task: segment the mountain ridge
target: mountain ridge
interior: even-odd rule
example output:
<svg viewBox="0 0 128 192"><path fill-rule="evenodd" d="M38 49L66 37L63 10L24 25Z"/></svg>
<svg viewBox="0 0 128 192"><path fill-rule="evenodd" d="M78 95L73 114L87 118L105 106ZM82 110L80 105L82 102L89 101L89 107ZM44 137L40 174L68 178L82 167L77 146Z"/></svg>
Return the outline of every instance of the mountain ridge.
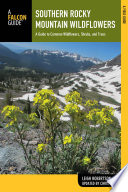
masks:
<svg viewBox="0 0 128 192"><path fill-rule="evenodd" d="M103 66L105 62L101 61L100 59L87 57L83 57L80 55L75 53L71 53L64 51L57 51L59 50L53 51L46 50L28 49L26 50L21 53L15 53L6 47L1 44L0 45L0 64L5 64L8 66L17 67L21 67L33 69L41 70L45 72L54 73L71 73L78 72L86 70L90 68L98 68L98 66L103 64Z"/></svg>

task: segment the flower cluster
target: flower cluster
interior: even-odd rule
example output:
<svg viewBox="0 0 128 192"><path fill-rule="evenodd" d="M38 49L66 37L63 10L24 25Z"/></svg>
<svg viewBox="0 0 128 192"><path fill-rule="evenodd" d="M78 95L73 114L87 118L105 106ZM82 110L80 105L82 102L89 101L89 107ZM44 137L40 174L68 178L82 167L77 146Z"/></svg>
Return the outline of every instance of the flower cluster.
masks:
<svg viewBox="0 0 128 192"><path fill-rule="evenodd" d="M34 102L33 106L34 105L39 104L43 104L44 100L46 103L50 101L46 100L46 99L50 99L54 94L53 90L45 89L41 89L43 90L38 91L35 96L33 100Z"/></svg>
<svg viewBox="0 0 128 192"><path fill-rule="evenodd" d="M46 123L52 122L53 125L57 124L56 123L60 121L60 118L63 113L63 112L59 106L59 104L57 101L56 103L50 102L48 106L44 108L44 117L46 121Z"/></svg>
<svg viewBox="0 0 128 192"><path fill-rule="evenodd" d="M104 107L106 108L102 108L102 110L98 109L94 109L90 110L88 114L86 116L87 119L94 121L98 124L105 124L112 123L113 121L111 117L112 115L113 117L114 109L109 107Z"/></svg>
<svg viewBox="0 0 128 192"><path fill-rule="evenodd" d="M85 106L89 107L93 107L98 105L98 101L94 100L87 100L85 104Z"/></svg>
<svg viewBox="0 0 128 192"><path fill-rule="evenodd" d="M94 109L90 110L88 114L86 116L87 119L92 120L97 120L96 116L97 118L97 113L101 112L100 111L100 109Z"/></svg>
<svg viewBox="0 0 128 192"><path fill-rule="evenodd" d="M103 108L102 107L102 111L108 116L113 116L114 115L114 111L115 111L112 107L106 106Z"/></svg>
<svg viewBox="0 0 128 192"><path fill-rule="evenodd" d="M65 113L66 111L71 117L73 125L74 124L73 126L75 129L75 125L74 123L78 123L79 122L80 124L81 120L80 122L81 116L81 110L79 104L83 103L82 102L82 98L80 97L80 93L76 92L78 91L74 91L70 93L65 96L65 101L66 99L67 104L64 109Z"/></svg>
<svg viewBox="0 0 128 192"><path fill-rule="evenodd" d="M14 125L17 121L19 117L19 115L23 113L20 109L19 107L11 105L12 106L8 105L4 107L1 113L4 114L4 118L6 118L10 119L10 121L6 126L7 128L10 124L10 126Z"/></svg>
<svg viewBox="0 0 128 192"><path fill-rule="evenodd" d="M71 143L72 139L72 135L73 137L72 133L70 136L65 136L63 143L64 145L68 143Z"/></svg>
<svg viewBox="0 0 128 192"><path fill-rule="evenodd" d="M33 125L34 126L39 124L39 122L38 117L36 113L31 113L29 116L29 120Z"/></svg>
<svg viewBox="0 0 128 192"><path fill-rule="evenodd" d="M91 159L86 156L83 158L83 164L86 165L90 164L91 163Z"/></svg>
<svg viewBox="0 0 128 192"><path fill-rule="evenodd" d="M45 144L41 143L43 144L38 144L37 151L40 152L46 148L47 144Z"/></svg>
<svg viewBox="0 0 128 192"><path fill-rule="evenodd" d="M38 104L38 107L40 111L43 111L43 115L45 120L46 120L46 124L48 124L52 122L53 125L54 123L54 125L59 121L62 114L63 113L60 107L60 105L57 101L55 95L54 97L54 93L53 90L41 89L43 90L38 91L35 96L34 99L34 105L37 104Z"/></svg>
<svg viewBox="0 0 128 192"><path fill-rule="evenodd" d="M77 104L71 103L69 105L68 103L65 107L65 112L66 112L70 114L79 113L80 112L80 108Z"/></svg>
<svg viewBox="0 0 128 192"><path fill-rule="evenodd" d="M67 103L70 102L74 104L81 104L82 100L81 96L80 98L80 93L76 92L78 91L74 91L70 93L65 96L66 101Z"/></svg>
<svg viewBox="0 0 128 192"><path fill-rule="evenodd" d="M68 143L72 143L71 142L74 144L80 144L82 140L82 137L78 136L77 133L74 137L72 134L69 136L65 136L63 143L64 145Z"/></svg>

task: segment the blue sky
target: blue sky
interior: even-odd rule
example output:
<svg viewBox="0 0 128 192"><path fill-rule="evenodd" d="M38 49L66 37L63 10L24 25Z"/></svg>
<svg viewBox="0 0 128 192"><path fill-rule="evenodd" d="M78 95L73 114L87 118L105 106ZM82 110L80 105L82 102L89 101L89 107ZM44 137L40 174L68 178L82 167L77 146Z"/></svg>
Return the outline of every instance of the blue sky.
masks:
<svg viewBox="0 0 128 192"><path fill-rule="evenodd" d="M13 51L20 52L27 49L38 49L53 50L57 50L66 51L79 54L86 57L95 57L100 59L104 61L111 59L115 57L121 53L121 43L119 42L8 42L4 43L0 43L2 44L9 48Z"/></svg>

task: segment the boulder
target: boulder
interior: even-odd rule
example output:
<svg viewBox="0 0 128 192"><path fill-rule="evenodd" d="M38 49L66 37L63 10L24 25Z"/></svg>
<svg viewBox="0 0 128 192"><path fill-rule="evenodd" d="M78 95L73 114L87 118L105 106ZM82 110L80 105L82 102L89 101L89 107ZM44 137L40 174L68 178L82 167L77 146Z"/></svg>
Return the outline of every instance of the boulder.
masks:
<svg viewBox="0 0 128 192"><path fill-rule="evenodd" d="M4 146L0 146L0 170L11 170L11 166L12 168L12 169L16 168L18 172L26 167L27 164L25 159L23 149L18 144L14 143L14 144Z"/></svg>

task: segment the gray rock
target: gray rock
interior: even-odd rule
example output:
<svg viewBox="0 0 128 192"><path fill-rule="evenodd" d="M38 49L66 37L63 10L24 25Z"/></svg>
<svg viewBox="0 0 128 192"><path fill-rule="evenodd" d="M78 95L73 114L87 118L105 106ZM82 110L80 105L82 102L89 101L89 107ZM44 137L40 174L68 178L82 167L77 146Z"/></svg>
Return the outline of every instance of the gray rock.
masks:
<svg viewBox="0 0 128 192"><path fill-rule="evenodd" d="M118 144L116 142L112 141L104 141L102 145L98 150L97 158L99 161L101 166L104 166L108 160L110 156L110 154L114 154L113 153L118 146Z"/></svg>
<svg viewBox="0 0 128 192"><path fill-rule="evenodd" d="M37 145L38 143L38 141L32 141L22 140L22 141L25 145L29 144L30 145ZM20 141L19 138L18 140Z"/></svg>
<svg viewBox="0 0 128 192"><path fill-rule="evenodd" d="M18 144L15 143L10 145L4 146L5 147L0 146L0 168L2 169L6 169L12 166L17 168L17 170L21 170L24 166L25 168L27 164L25 160L24 153L22 149Z"/></svg>

